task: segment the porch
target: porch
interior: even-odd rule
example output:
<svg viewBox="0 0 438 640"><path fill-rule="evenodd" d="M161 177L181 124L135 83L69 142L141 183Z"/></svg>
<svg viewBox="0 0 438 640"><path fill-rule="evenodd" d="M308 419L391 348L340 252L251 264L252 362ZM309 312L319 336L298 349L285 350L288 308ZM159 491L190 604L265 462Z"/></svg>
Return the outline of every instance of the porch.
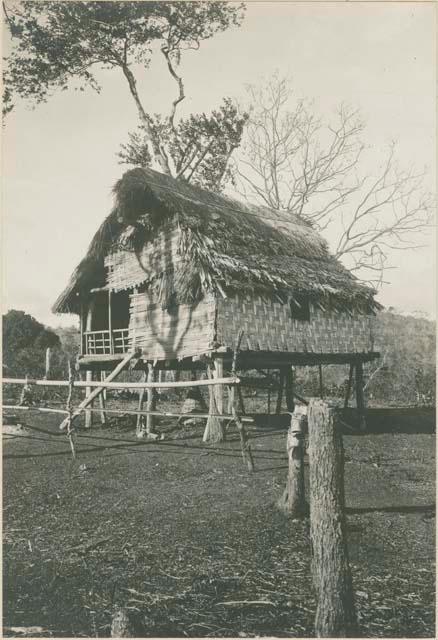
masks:
<svg viewBox="0 0 438 640"><path fill-rule="evenodd" d="M130 351L129 326L129 293L123 292L114 294L110 291L103 289L93 289L89 299L84 303L81 315L81 357L89 356L97 360L101 357L122 356Z"/></svg>
<svg viewBox="0 0 438 640"><path fill-rule="evenodd" d="M82 335L82 344L81 355L87 356L100 355L126 354L129 350L129 328L94 331L85 331Z"/></svg>

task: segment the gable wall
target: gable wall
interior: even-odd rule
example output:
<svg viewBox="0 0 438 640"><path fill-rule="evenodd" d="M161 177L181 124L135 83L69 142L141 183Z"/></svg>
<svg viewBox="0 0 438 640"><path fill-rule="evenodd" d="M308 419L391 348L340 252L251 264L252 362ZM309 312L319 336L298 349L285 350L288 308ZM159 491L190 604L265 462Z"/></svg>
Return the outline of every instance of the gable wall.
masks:
<svg viewBox="0 0 438 640"><path fill-rule="evenodd" d="M115 291L132 288L150 280L155 276L174 267L181 259L178 253L180 235L178 228L165 227L149 242L145 243L139 251L129 250L121 250L108 254L105 258L105 266L107 270L107 285Z"/></svg>

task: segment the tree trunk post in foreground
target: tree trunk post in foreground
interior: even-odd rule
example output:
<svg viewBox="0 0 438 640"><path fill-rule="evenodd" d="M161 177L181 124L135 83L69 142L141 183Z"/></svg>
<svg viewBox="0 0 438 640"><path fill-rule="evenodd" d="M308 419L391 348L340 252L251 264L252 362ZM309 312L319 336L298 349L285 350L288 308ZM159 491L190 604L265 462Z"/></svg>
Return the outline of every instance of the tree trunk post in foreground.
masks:
<svg viewBox="0 0 438 640"><path fill-rule="evenodd" d="M344 486L344 461L341 428L336 419L336 412L320 399L311 399L308 411L310 482L310 512L313 580L317 594L317 608L315 622L315 637L354 637L357 633L357 623L351 574L349 564L346 537Z"/></svg>
<svg viewBox="0 0 438 640"><path fill-rule="evenodd" d="M280 499L278 500L277 505L283 512L290 515L294 518L298 518L302 517L308 513L308 506L305 500L304 469L304 429L307 422L307 407L297 405L291 418L291 422L287 436L288 474L286 487Z"/></svg>
<svg viewBox="0 0 438 640"><path fill-rule="evenodd" d="M223 413L223 385L211 385L209 388L209 415L203 437L203 441L211 443L221 442L225 440L225 431L223 421L214 416ZM214 366L208 365L207 368L209 378L212 379L223 377L223 361L218 359L214 361Z"/></svg>
<svg viewBox="0 0 438 640"><path fill-rule="evenodd" d="M359 426L360 431L366 431L365 406L364 384L363 375L363 363L359 361L356 365L356 400L358 416Z"/></svg>

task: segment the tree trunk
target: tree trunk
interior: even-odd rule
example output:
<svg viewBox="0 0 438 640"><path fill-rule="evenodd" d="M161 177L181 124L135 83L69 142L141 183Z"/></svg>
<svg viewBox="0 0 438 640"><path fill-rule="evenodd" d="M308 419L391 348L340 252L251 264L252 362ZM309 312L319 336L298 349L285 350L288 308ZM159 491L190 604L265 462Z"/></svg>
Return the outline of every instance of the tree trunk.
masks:
<svg viewBox="0 0 438 640"><path fill-rule="evenodd" d="M160 171L167 175L172 175L169 165L169 162L165 152L162 147L154 132L150 116L145 112L138 93L136 80L128 64L122 65L122 70L127 80L131 94L137 107L138 113L141 121L144 126L144 129L148 138L150 152L153 160L157 165Z"/></svg>
<svg viewBox="0 0 438 640"><path fill-rule="evenodd" d="M311 399L308 412L310 471L310 505L312 560L312 570L315 588L317 593L317 609L315 621L315 633L317 637L354 637L357 633L357 624L346 540L344 485L344 464L342 438L340 425L336 424L336 415L334 409L329 408L326 403L318 399Z"/></svg>
<svg viewBox="0 0 438 640"><path fill-rule="evenodd" d="M204 432L203 441L211 443L221 442L225 440L225 431L223 421L213 415L216 414L223 414L223 385L209 386L209 414L211 414L207 420L206 428ZM223 376L223 364L221 360L214 360L214 367L208 365L207 368L208 374L210 379L218 378Z"/></svg>
<svg viewBox="0 0 438 640"><path fill-rule="evenodd" d="M291 419L291 423L288 431L287 440L287 451L289 463L287 483L283 494L276 505L284 512L290 515L294 518L299 518L308 514L308 506L305 500L304 469L304 429L307 419L304 412L306 408L296 407Z"/></svg>

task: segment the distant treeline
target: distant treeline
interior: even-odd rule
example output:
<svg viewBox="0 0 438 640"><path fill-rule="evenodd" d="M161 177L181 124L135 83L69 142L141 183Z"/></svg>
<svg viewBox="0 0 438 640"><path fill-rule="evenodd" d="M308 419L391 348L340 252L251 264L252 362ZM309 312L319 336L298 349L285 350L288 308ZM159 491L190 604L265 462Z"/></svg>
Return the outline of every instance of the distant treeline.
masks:
<svg viewBox="0 0 438 640"><path fill-rule="evenodd" d="M394 405L431 405L435 403L436 370L435 361L436 331L434 323L427 319L398 314L390 310L379 314L376 320L376 332L375 347L381 354L381 359L365 366L366 394L371 404ZM12 310L3 316L3 376L22 377L27 374L32 377L43 377L45 372L45 356L47 347L51 348L51 363L50 378L67 379L69 360L74 364L79 351L79 333L76 327L50 329L44 326L31 316L22 311ZM324 394L328 396L340 398L345 394L348 378L348 366L331 365L323 367ZM308 397L319 393L319 375L316 367L297 367L296 372L296 383L301 392Z"/></svg>

